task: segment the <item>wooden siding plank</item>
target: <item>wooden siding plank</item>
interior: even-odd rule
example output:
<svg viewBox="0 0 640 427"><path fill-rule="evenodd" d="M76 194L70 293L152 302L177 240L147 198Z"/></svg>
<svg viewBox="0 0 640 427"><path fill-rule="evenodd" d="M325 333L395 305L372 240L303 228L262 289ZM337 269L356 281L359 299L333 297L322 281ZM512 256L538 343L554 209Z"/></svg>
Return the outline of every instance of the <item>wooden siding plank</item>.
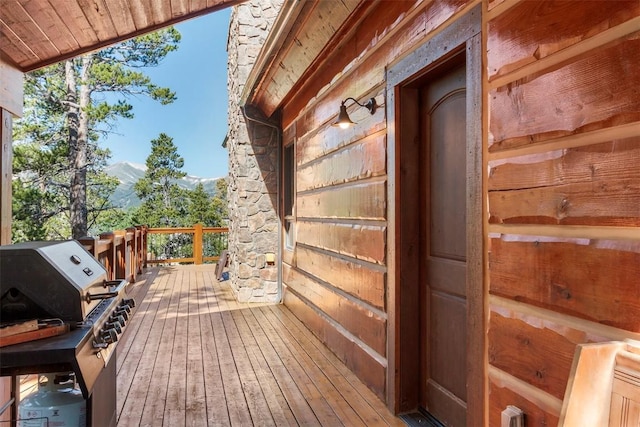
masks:
<svg viewBox="0 0 640 427"><path fill-rule="evenodd" d="M356 337L360 339L383 357L386 353L386 320L381 316L343 295L338 294L301 273L297 270L288 266L283 266L283 282L287 287L313 304L320 310L337 322Z"/></svg>
<svg viewBox="0 0 640 427"><path fill-rule="evenodd" d="M356 144L351 145L324 158L317 162L298 169L296 175L296 187L299 192L328 186L343 183L384 175L386 171L386 153L385 134L380 133L371 136Z"/></svg>
<svg viewBox="0 0 640 427"><path fill-rule="evenodd" d="M505 313L506 310L498 311L494 308L490 315L488 338L489 343L488 356L490 364L562 400L570 373L576 345L589 342L600 341L605 341L606 338L589 336L581 330L569 330L562 325L555 324L538 318L520 316L516 313Z"/></svg>
<svg viewBox="0 0 640 427"><path fill-rule="evenodd" d="M640 226L640 181L625 178L597 182L562 185L552 187L494 192L489 193L490 223L527 224L553 224L607 226ZM628 172L622 169L621 173Z"/></svg>
<svg viewBox="0 0 640 427"><path fill-rule="evenodd" d="M325 319L292 293L284 292L285 304L295 315L298 319L314 332L318 339L334 351L337 357L355 373L360 380L367 384L381 400L384 395L384 388L386 373L386 366L374 358L363 349L343 334L332 325L328 324Z"/></svg>
<svg viewBox="0 0 640 427"><path fill-rule="evenodd" d="M585 53L567 63L560 64L545 71L511 83L491 91L489 98L490 117L489 148L490 152L527 145L566 135L590 131L640 120L640 99L634 91L640 84L640 74L629 71L629 67L640 62L640 34L636 33L623 37L617 41Z"/></svg>
<svg viewBox="0 0 640 427"><path fill-rule="evenodd" d="M385 305L385 272L372 269L365 265L352 262L323 253L318 252L305 248L297 247L297 267L301 270L306 272L357 298L370 304L377 308L384 309Z"/></svg>
<svg viewBox="0 0 640 427"><path fill-rule="evenodd" d="M489 377L489 426L501 426L501 412L509 405L513 405L521 409L526 415L526 420L527 426L557 426L559 420L561 401L558 400L557 407L551 408L543 401L536 399L540 393L533 395L522 394L522 390L514 390L510 383L504 381L500 378L490 374ZM495 372L494 368L491 372Z"/></svg>
<svg viewBox="0 0 640 427"><path fill-rule="evenodd" d="M497 191L554 186L571 183L577 183L589 181L605 181L625 176L631 179L640 179L640 135L635 137L572 148L551 151L543 153L489 161L488 191Z"/></svg>
<svg viewBox="0 0 640 427"><path fill-rule="evenodd" d="M386 180L375 179L360 183L346 185L315 192L298 194L296 211L299 218L322 218L376 220L386 220Z"/></svg>
<svg viewBox="0 0 640 427"><path fill-rule="evenodd" d="M497 295L634 332L640 332L640 283L637 279L640 275L640 241L617 241L504 235L499 237L495 236L490 239L489 262L490 278L490 293Z"/></svg>
<svg viewBox="0 0 640 427"><path fill-rule="evenodd" d="M386 226L380 225L374 225L330 222L314 222L299 220L296 224L296 239L298 243L334 252L357 259L384 265L386 258Z"/></svg>
<svg viewBox="0 0 640 427"><path fill-rule="evenodd" d="M315 125L307 123L307 127L303 126L304 117L296 122L296 131L303 132L307 133L302 135L298 133L298 139L296 147L296 162L299 168L307 163L327 155L341 148L369 137L385 129L386 125L384 107L378 107L374 115L369 114L367 110L357 106L349 105L348 111L352 120L357 121L358 125L345 129L331 126L325 126L314 132L310 131L309 127ZM334 115L338 113L340 101L337 101L333 108Z"/></svg>
<svg viewBox="0 0 640 427"><path fill-rule="evenodd" d="M82 47L96 43L99 41L95 31L87 19L84 13L76 1L62 0L49 0L49 2L68 31L73 34L73 38L77 41L78 45Z"/></svg>
<svg viewBox="0 0 640 427"><path fill-rule="evenodd" d="M600 1L584 2L577 8L574 1L561 1L539 2L522 1L488 23L487 55L489 79L499 76L548 56L563 49L618 25L632 18L640 15L640 5L636 0L626 1Z"/></svg>
<svg viewBox="0 0 640 427"><path fill-rule="evenodd" d="M635 226L640 225L640 205L637 201L640 197L640 136L623 140L520 157L489 162L489 199L490 223L534 223L553 224Z"/></svg>

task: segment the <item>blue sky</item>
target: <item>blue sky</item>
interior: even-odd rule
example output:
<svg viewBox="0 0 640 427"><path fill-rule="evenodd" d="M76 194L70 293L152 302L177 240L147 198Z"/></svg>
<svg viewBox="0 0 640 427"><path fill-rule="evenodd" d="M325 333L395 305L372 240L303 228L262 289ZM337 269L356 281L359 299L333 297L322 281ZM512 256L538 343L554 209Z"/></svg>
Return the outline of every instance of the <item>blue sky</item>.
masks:
<svg viewBox="0 0 640 427"><path fill-rule="evenodd" d="M151 141L163 132L172 137L179 153L185 160L183 171L191 175L208 178L227 176L228 171L227 152L221 145L227 132L227 91L226 87L227 59L226 47L230 8L175 25L182 37L178 50L170 53L158 67L143 70L156 85L169 87L175 91L178 99L173 103L166 106L142 96L129 99L133 106L134 119L120 119L117 123L116 133L101 141L101 146L112 151L111 163L126 161L144 164L151 150Z"/></svg>

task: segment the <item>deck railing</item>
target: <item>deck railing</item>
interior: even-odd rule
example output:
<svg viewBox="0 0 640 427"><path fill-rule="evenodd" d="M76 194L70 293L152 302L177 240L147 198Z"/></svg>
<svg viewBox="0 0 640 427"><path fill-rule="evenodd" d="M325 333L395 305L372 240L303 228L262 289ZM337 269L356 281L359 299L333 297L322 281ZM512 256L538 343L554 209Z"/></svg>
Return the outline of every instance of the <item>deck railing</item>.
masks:
<svg viewBox="0 0 640 427"><path fill-rule="evenodd" d="M148 254L147 263L190 263L199 264L218 261L220 253L228 246L227 241L228 227L205 227L200 224L190 227L168 228L148 228Z"/></svg>
<svg viewBox="0 0 640 427"><path fill-rule="evenodd" d="M85 237L78 240L106 269L109 280L126 279L130 282L135 282L137 277L148 264L171 263L191 263L198 264L217 261L222 250L227 249L228 227L204 227L200 223L190 227L164 228L149 228L145 226L138 226L116 231L103 233L96 237Z"/></svg>

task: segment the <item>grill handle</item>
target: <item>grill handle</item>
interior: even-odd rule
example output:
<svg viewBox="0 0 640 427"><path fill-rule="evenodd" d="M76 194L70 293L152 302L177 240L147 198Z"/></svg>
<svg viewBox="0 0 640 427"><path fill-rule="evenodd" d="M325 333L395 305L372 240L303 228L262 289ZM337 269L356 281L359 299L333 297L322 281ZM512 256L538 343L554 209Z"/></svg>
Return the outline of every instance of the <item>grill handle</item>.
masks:
<svg viewBox="0 0 640 427"><path fill-rule="evenodd" d="M126 280L121 280L119 285L114 290L109 292L99 293L92 294L88 292L86 293L85 298L86 302L89 303L94 300L99 300L106 299L114 297L117 297L126 285ZM105 287L108 286L109 282L105 282Z"/></svg>

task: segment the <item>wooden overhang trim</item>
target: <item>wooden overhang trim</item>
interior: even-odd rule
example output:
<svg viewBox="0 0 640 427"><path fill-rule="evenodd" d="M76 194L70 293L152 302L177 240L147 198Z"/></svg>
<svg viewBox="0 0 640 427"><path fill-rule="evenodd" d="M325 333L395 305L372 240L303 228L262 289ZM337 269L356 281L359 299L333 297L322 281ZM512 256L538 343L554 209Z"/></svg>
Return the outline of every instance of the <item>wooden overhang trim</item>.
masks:
<svg viewBox="0 0 640 427"><path fill-rule="evenodd" d="M349 38L357 28L359 24L376 5L380 0L363 1L349 1L345 8L351 8L351 12L342 16L340 24L326 42L311 46L307 45L304 54L297 59L293 57L294 45L300 43L298 36L305 33L316 21L318 7L322 6L322 0L285 3L282 8L250 74L240 98L240 105L255 105L269 117L280 107L321 68L343 41ZM299 63L306 64L304 70L295 76L290 71L287 79L281 75L274 78L275 74L282 71L284 63ZM285 93L275 96L270 90L283 81L290 82ZM334 15L338 15L338 10L332 9ZM310 62L307 58L313 58Z"/></svg>
<svg viewBox="0 0 640 427"><path fill-rule="evenodd" d="M300 1L293 2L285 2L281 8L266 39L246 82L240 98L240 105L244 105L249 104L255 101L254 96L263 86L265 76L272 67L276 59L285 48L285 39L292 33L292 29L301 16L303 9L307 9L312 2Z"/></svg>
<svg viewBox="0 0 640 427"><path fill-rule="evenodd" d="M20 61L8 54L3 45L7 43L5 33L15 35L19 33L12 27L21 25L21 23L7 23L2 18L2 13L0 13L0 56L4 62L22 72L28 72L92 51L135 37L148 33L197 17L201 16L246 2L248 0L216 0L208 2L212 5L177 16L173 16L169 19L125 33L119 33L117 26L113 35L109 37L87 45L81 45L75 49L55 55L43 57L38 61ZM35 45L35 38L33 39L19 39L21 46L20 52L32 52L27 56L32 56ZM56 6L47 2L42 4L41 12L43 16L56 13ZM34 19L33 24L46 37L45 32ZM68 28L70 33L74 33L74 28ZM46 23L48 19L44 18L40 23ZM154 21L150 15L148 21ZM149 10L147 14L153 14ZM114 26L119 25L115 21Z"/></svg>

